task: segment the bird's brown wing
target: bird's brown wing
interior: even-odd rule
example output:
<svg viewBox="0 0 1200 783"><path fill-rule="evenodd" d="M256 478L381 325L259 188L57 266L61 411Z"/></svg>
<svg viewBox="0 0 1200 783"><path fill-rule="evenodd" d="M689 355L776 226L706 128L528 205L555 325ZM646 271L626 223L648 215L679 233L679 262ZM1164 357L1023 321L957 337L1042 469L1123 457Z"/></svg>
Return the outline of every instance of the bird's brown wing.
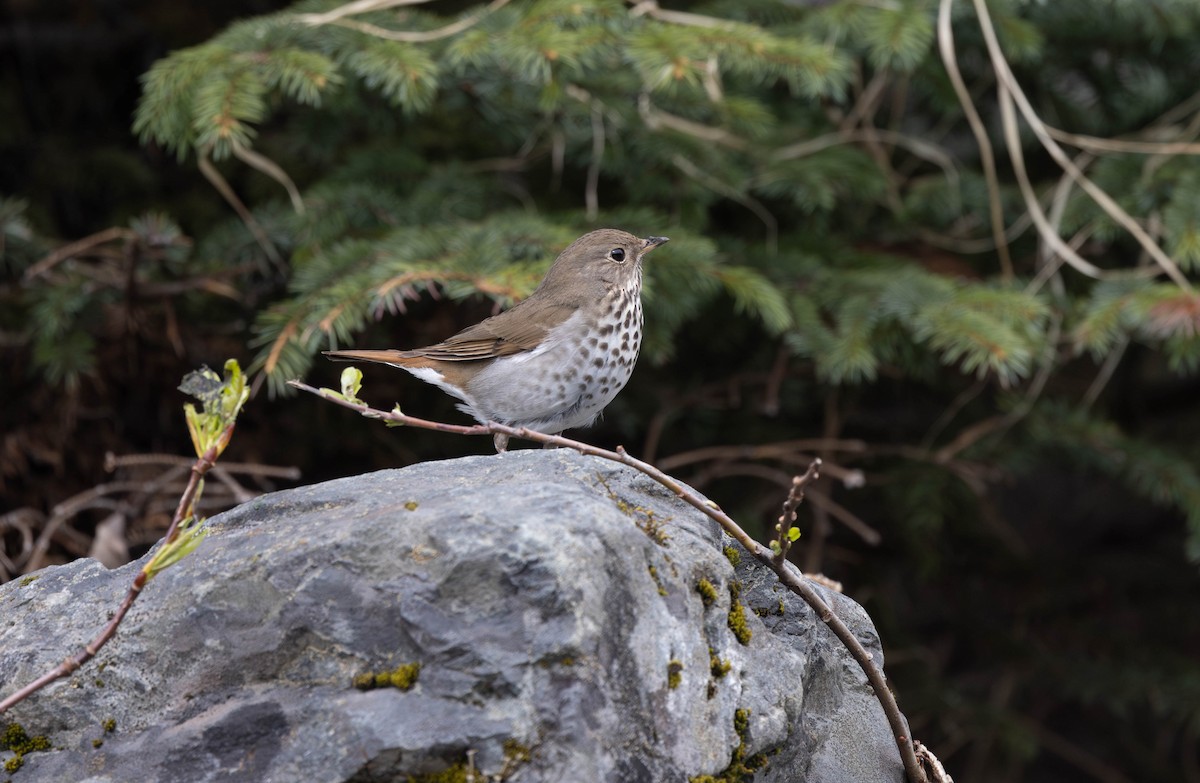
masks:
<svg viewBox="0 0 1200 783"><path fill-rule="evenodd" d="M370 361L406 365L416 358L448 362L469 362L511 355L536 348L550 330L570 317L576 308L564 304L526 300L513 308L470 327L438 344L413 350L386 350L330 351L324 353L334 359Z"/></svg>
<svg viewBox="0 0 1200 783"><path fill-rule="evenodd" d="M405 353L445 361L472 361L506 356L534 349L542 342L548 332L571 316L575 308L554 303L527 300L515 307L470 327L438 344Z"/></svg>

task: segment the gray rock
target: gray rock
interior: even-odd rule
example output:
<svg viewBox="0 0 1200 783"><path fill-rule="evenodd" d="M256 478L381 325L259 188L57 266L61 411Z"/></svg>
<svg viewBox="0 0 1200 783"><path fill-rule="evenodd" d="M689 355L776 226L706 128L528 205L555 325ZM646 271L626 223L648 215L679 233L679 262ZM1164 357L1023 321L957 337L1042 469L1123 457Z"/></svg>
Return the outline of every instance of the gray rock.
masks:
<svg viewBox="0 0 1200 783"><path fill-rule="evenodd" d="M49 737L53 750L27 754L12 783L32 781L268 781L403 781L455 768L472 768L509 781L650 783L726 773L735 758L767 761L753 780L810 783L903 781L902 766L884 717L861 671L823 624L744 552L736 572L723 550L732 544L716 525L651 480L620 465L566 451L527 450L385 471L267 495L209 520L209 536L191 556L152 580L116 636L86 668L20 704L0 720ZM0 693L8 693L47 670L92 638L122 598L139 565L108 571L93 561L79 561L0 586ZM863 609L843 595L824 596L881 661L879 639ZM389 670L420 662L416 685L359 690L351 685L355 675ZM738 642L728 623L735 583L746 611L747 643ZM696 588L703 579L717 588L707 608ZM709 650L728 672L715 676Z"/></svg>

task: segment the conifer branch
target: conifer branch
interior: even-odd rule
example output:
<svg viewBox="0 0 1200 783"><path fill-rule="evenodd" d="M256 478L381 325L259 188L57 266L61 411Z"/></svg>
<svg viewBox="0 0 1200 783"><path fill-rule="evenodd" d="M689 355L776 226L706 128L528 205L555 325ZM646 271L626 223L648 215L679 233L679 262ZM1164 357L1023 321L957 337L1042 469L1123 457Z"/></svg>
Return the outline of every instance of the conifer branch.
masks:
<svg viewBox="0 0 1200 783"><path fill-rule="evenodd" d="M263 372L268 377L274 374L281 355L284 349L297 333L300 325L298 318L294 318L282 327L272 342L263 366Z"/></svg>

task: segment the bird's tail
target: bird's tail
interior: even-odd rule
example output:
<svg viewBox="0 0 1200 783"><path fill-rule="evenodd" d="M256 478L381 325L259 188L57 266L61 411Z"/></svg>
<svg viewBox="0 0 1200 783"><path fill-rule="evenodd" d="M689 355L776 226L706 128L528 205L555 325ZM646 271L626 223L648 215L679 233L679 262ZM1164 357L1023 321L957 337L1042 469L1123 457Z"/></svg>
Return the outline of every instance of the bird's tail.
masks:
<svg viewBox="0 0 1200 783"><path fill-rule="evenodd" d="M339 351L326 351L322 353L331 359L339 361L362 361L380 363L403 367L414 364L414 359L419 359L408 352L399 350L341 350Z"/></svg>

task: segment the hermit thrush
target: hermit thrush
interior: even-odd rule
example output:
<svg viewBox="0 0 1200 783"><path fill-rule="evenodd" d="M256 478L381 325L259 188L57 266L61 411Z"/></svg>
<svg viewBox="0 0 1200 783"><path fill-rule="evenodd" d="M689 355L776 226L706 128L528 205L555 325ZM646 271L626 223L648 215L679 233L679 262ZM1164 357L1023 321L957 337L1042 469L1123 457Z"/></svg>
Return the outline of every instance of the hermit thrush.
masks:
<svg viewBox="0 0 1200 783"><path fill-rule="evenodd" d="M411 350L354 350L325 352L336 359L378 362L401 368L463 401L458 408L482 423L491 421L551 434L591 424L628 381L640 349L643 319L640 297L643 255L668 240L664 237L639 238L623 231L603 228L578 238L559 255L536 290L515 306L435 345ZM494 437L496 451L505 451L508 437L497 433Z"/></svg>

